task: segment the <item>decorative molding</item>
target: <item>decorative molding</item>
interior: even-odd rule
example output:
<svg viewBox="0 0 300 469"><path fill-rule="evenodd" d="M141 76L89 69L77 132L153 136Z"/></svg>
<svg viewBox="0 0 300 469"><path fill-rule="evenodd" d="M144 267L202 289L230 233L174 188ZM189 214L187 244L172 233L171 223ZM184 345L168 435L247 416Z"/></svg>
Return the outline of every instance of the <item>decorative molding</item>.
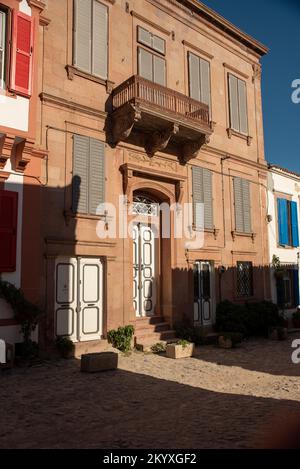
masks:
<svg viewBox="0 0 300 469"><path fill-rule="evenodd" d="M142 116L140 108L138 106L131 104L127 104L114 111L111 120L111 141L112 145L116 146L120 141L125 140L129 137L134 126L134 124L141 120Z"/></svg>
<svg viewBox="0 0 300 469"><path fill-rule="evenodd" d="M145 149L148 155L152 158L157 151L161 151L165 149L170 141L171 137L177 134L179 130L179 125L174 123L166 129L160 131L156 131L150 134L147 140L145 145Z"/></svg>
<svg viewBox="0 0 300 469"><path fill-rule="evenodd" d="M0 171L0 184L5 182L9 177L11 173L3 171Z"/></svg>
<svg viewBox="0 0 300 469"><path fill-rule="evenodd" d="M40 148L33 148L31 152L31 155L34 157L38 158L43 159L47 157L49 153L49 150L44 149Z"/></svg>
<svg viewBox="0 0 300 469"><path fill-rule="evenodd" d="M131 152L130 154L129 152L129 160L133 162L142 163L144 163L151 167L156 167L163 170L167 170L171 171L176 172L177 170L178 163L175 161L168 160L158 157L154 157L150 159L149 158L146 154L140 153Z"/></svg>
<svg viewBox="0 0 300 469"><path fill-rule="evenodd" d="M257 252L255 251L236 251L232 250L231 253L232 255L237 256L256 256L257 254Z"/></svg>
<svg viewBox="0 0 300 469"><path fill-rule="evenodd" d="M176 181L175 184L175 198L177 203L180 204L182 203L184 192L184 181Z"/></svg>
<svg viewBox="0 0 300 469"><path fill-rule="evenodd" d="M93 220L97 221L105 219L105 215L94 215L86 214L74 213L71 209L69 210L65 210L63 213L67 227L69 224L71 219L79 220L82 219L89 220Z"/></svg>
<svg viewBox="0 0 300 469"><path fill-rule="evenodd" d="M40 26L45 27L46 27L51 23L51 19L43 15L40 15L39 22Z"/></svg>
<svg viewBox="0 0 300 469"><path fill-rule="evenodd" d="M262 73L262 67L260 63L256 63L252 65L253 70L253 74L252 81L254 84L256 80L261 81Z"/></svg>
<svg viewBox="0 0 300 469"><path fill-rule="evenodd" d="M32 8L37 8L40 12L41 13L46 8L46 4L43 2L39 0L27 0L28 5Z"/></svg>
<svg viewBox="0 0 300 469"><path fill-rule="evenodd" d="M224 67L233 72L237 74L247 80L249 79L249 75L246 74L237 69L229 64L228 64L224 62L223 65Z"/></svg>
<svg viewBox="0 0 300 469"><path fill-rule="evenodd" d="M226 129L227 133L229 139L231 139L233 135L234 136L238 137L247 141L247 145L250 146L252 142L253 138L253 137L249 135L245 135L233 129L229 128Z"/></svg>
<svg viewBox="0 0 300 469"><path fill-rule="evenodd" d="M45 241L47 245L62 245L77 246L98 247L113 247L117 246L115 242L105 241L90 241L74 239L66 239L54 238L48 237L50 238L45 238Z"/></svg>
<svg viewBox="0 0 300 469"><path fill-rule="evenodd" d="M0 169L2 169L5 167L6 163L9 158L9 154L5 154L3 153L6 136L6 134L2 133L0 133Z"/></svg>
<svg viewBox="0 0 300 469"><path fill-rule="evenodd" d="M234 230L231 232L233 241L235 241L236 237L242 237L251 238L253 243L254 243L256 236L257 236L256 233L253 232L249 233L239 232L235 230Z"/></svg>
<svg viewBox="0 0 300 469"><path fill-rule="evenodd" d="M170 36L172 33L172 31L166 29L156 23L153 22L146 17L143 16L133 10L130 13L133 17L139 20L144 22L155 29L166 35Z"/></svg>
<svg viewBox="0 0 300 469"><path fill-rule="evenodd" d="M65 70L66 68L68 78L69 80L73 80L75 76L78 76L82 78L87 79L94 82L102 85L106 87L106 91L108 95L109 94L113 91L114 82L111 81L107 79L103 79L84 71L83 71L72 65L66 65Z"/></svg>
<svg viewBox="0 0 300 469"><path fill-rule="evenodd" d="M196 46L185 40L182 40L182 44L187 47L191 49L192 49L197 52L201 55L206 57L207 58L211 60L215 57L214 56L207 52L197 46Z"/></svg>
<svg viewBox="0 0 300 469"><path fill-rule="evenodd" d="M75 111L88 115L104 119L106 119L107 115L105 112L100 110L83 105L67 99L52 95L43 92L39 94L40 99L43 103L65 108L70 110Z"/></svg>
<svg viewBox="0 0 300 469"><path fill-rule="evenodd" d="M27 166L30 161L30 157L32 152L32 148L30 154L29 153L27 148L25 148L26 142L26 138L16 137L13 148L13 153L15 157L15 170L17 171L24 172Z"/></svg>
<svg viewBox="0 0 300 469"><path fill-rule="evenodd" d="M190 143L185 143L182 148L182 152L180 156L179 157L180 164L184 165L188 163L190 159L196 158L202 146L208 144L210 141L210 136L203 134L201 136L198 140L189 142Z"/></svg>

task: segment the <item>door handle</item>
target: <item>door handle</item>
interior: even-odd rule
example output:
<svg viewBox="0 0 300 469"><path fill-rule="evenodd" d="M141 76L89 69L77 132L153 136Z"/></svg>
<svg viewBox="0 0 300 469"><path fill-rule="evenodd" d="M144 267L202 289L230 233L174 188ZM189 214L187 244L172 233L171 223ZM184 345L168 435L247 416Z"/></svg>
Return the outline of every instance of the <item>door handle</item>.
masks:
<svg viewBox="0 0 300 469"><path fill-rule="evenodd" d="M90 307L95 305L94 304L89 304L86 306Z"/></svg>

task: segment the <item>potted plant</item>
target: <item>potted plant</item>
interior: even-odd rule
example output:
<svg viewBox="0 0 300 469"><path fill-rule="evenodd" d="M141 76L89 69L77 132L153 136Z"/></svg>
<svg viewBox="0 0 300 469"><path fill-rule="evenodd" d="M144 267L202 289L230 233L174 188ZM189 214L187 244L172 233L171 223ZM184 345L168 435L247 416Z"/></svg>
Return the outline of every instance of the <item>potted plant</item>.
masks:
<svg viewBox="0 0 300 469"><path fill-rule="evenodd" d="M194 351L194 344L186 340L181 339L176 342L167 344L166 349L166 356L169 358L175 359L182 358L187 358L192 356Z"/></svg>
<svg viewBox="0 0 300 469"><path fill-rule="evenodd" d="M67 337L57 337L55 342L57 349L62 357L65 358L72 358L74 355L74 343Z"/></svg>
<svg viewBox="0 0 300 469"><path fill-rule="evenodd" d="M293 314L293 323L294 327L298 329L299 328L300 330L300 310L299 310Z"/></svg>
<svg viewBox="0 0 300 469"><path fill-rule="evenodd" d="M276 279L282 279L284 275L285 270L284 269L281 265L281 263L279 257L275 255L273 255L272 262L272 266L274 270L274 274Z"/></svg>
<svg viewBox="0 0 300 469"><path fill-rule="evenodd" d="M218 338L218 341L219 347L227 349L233 348L235 347L242 342L242 338L243 338L242 334L237 332L225 332L221 334L220 334Z"/></svg>

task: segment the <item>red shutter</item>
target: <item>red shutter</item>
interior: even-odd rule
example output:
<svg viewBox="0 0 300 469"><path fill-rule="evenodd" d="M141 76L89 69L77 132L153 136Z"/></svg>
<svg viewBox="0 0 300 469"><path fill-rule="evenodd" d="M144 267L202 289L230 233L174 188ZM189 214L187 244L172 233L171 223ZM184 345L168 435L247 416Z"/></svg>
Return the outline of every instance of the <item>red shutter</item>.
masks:
<svg viewBox="0 0 300 469"><path fill-rule="evenodd" d="M32 79L33 59L34 25L34 18L14 10L13 15L12 42L12 55L11 68L10 89L18 94L28 97L30 97L32 92Z"/></svg>
<svg viewBox="0 0 300 469"><path fill-rule="evenodd" d="M18 197L18 193L4 190L0 190L0 272L12 272L16 270L16 249L17 227Z"/></svg>

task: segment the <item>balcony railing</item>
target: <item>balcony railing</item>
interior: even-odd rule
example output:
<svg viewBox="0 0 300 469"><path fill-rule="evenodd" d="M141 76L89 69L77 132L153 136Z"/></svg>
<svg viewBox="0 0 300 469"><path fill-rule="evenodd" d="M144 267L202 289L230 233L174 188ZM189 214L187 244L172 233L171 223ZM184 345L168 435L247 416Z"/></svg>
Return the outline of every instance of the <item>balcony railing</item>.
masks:
<svg viewBox="0 0 300 469"><path fill-rule="evenodd" d="M192 121L206 127L210 127L209 107L206 105L183 94L152 82L139 76L133 76L113 90L113 109L115 110L127 103L139 103L144 104L165 113L169 114Z"/></svg>

